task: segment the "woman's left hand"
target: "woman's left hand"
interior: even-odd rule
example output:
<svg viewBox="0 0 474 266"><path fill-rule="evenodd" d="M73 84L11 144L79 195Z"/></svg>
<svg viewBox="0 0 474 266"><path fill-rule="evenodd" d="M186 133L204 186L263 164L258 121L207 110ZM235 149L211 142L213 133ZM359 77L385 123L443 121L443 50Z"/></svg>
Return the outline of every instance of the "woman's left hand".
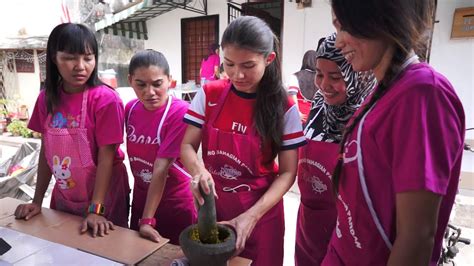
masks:
<svg viewBox="0 0 474 266"><path fill-rule="evenodd" d="M151 225L145 224L144 224L140 226L139 231L139 232L141 236L150 240L154 242L159 243L162 237L161 236L156 229L154 229Z"/></svg>
<svg viewBox="0 0 474 266"><path fill-rule="evenodd" d="M236 250L235 255L239 254L244 250L246 242L250 236L253 231L255 226L258 221L257 217L247 212L244 212L235 218L229 221L220 222L220 224L228 225L234 229L236 233Z"/></svg>
<svg viewBox="0 0 474 266"><path fill-rule="evenodd" d="M109 233L110 230L114 230L114 226L112 222L107 220L105 217L93 213L89 213L83 221L81 228L81 233L85 233L89 229L93 230L92 231L92 236L96 238L97 234L102 237Z"/></svg>

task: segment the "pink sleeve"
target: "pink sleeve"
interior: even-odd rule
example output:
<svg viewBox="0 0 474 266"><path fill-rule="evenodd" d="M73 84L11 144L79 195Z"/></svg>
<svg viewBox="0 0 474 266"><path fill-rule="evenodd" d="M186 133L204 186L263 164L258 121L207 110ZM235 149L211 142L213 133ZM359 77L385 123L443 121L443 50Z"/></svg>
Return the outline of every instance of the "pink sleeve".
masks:
<svg viewBox="0 0 474 266"><path fill-rule="evenodd" d="M119 144L123 143L124 114L124 109L123 104L119 99L111 102L103 106L96 111L95 119L96 119L95 123L96 127L95 136L97 143L99 147L112 144Z"/></svg>
<svg viewBox="0 0 474 266"><path fill-rule="evenodd" d="M394 110L390 129L391 137L387 137L380 148L392 154L388 158L393 166L392 170L394 187L397 193L406 191L425 190L442 195L446 194L452 171L462 152L464 129L462 106L452 90L445 89L449 84L440 84L414 87L407 91L398 102L393 106ZM437 86L445 86L443 89Z"/></svg>
<svg viewBox="0 0 474 266"><path fill-rule="evenodd" d="M35 104L32 115L30 118L28 125L28 128L32 130L40 133L44 133L44 124L46 120L47 116L47 110L46 106L44 90L42 90L39 95Z"/></svg>
<svg viewBox="0 0 474 266"><path fill-rule="evenodd" d="M157 152L156 157L159 158L178 158L180 154L180 149L181 143L183 139L187 124L183 122L184 115L185 115L188 108L188 103L180 100L174 100L173 104L169 112L167 122L163 127L162 131L160 135L161 139L161 144Z"/></svg>

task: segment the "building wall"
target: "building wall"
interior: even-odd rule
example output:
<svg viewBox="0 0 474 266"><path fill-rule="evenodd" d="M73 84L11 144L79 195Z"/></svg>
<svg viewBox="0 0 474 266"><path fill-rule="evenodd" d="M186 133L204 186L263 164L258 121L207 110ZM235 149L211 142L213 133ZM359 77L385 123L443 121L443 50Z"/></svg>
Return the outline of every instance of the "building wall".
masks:
<svg viewBox="0 0 474 266"><path fill-rule="evenodd" d="M474 7L474 1L470 0L438 0L437 17L440 23L435 24L430 62L437 70L445 75L451 82L455 88L458 95L463 103L466 115L466 127L474 127L474 37L461 39L450 39L454 12L455 8L470 7ZM474 132L471 131L465 136L470 139L474 139Z"/></svg>
<svg viewBox="0 0 474 266"><path fill-rule="evenodd" d="M37 54L37 50L35 50L34 63L35 73L17 73L18 79L19 98L14 100L16 100L18 106L23 105L27 105L30 115L33 110L33 108L40 90L40 72L38 59Z"/></svg>
<svg viewBox="0 0 474 266"><path fill-rule="evenodd" d="M452 21L455 8L473 6L472 0L439 0L437 18L440 22L435 25L431 54L431 64L439 71L448 77L454 86L464 105L468 127L474 127L474 38L462 39L450 39ZM313 0L312 7L297 9L295 2L284 1L284 15L282 57L284 79L301 68L301 60L306 50L316 48L319 39L330 34L335 30L332 24L330 2L326 0ZM198 14L183 10L175 10L147 22L150 38L145 44L146 48L158 49L164 53L170 64L172 74L177 80L181 80L181 46L180 37L181 31L180 27L182 18L199 16ZM218 0L208 0L209 15L218 14L220 22L219 29L221 37L227 23L227 8L226 1ZM474 133L470 133L467 137L474 138Z"/></svg>
<svg viewBox="0 0 474 266"><path fill-rule="evenodd" d="M17 0L13 1L0 1L0 23L3 27L0 31L0 39L4 40L10 38L17 38L20 30L28 36L47 36L56 25L60 22L61 10L61 0L36 1L34 0ZM35 56L35 73L18 73L18 85L17 92L9 93L15 95L15 99L19 105L23 104L27 105L31 114L36 98L39 92L39 86L40 82L39 73L39 67L37 58Z"/></svg>
<svg viewBox="0 0 474 266"><path fill-rule="evenodd" d="M145 48L158 50L163 53L169 62L171 74L176 81L180 82L181 80L181 19L195 17L202 15L187 10L177 9L147 21L147 25L149 38L145 43ZM227 24L227 2L220 0L208 0L208 15L219 15L219 42L223 32Z"/></svg>
<svg viewBox="0 0 474 266"><path fill-rule="evenodd" d="M331 13L331 8L328 0L312 0L312 7L297 9L297 4L294 2L284 1L284 15L282 55L283 67L283 74L284 80L293 73L300 70L303 56L306 51L310 49L316 50L319 39L328 35L335 31L332 24Z"/></svg>

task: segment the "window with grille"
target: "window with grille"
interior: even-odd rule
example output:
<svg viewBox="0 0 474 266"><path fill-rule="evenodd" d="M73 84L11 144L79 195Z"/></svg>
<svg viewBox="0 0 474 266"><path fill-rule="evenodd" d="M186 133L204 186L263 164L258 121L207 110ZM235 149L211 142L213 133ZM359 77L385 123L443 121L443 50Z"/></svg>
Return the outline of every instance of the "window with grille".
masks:
<svg viewBox="0 0 474 266"><path fill-rule="evenodd" d="M195 81L198 85L200 82L200 68L201 62L208 54L208 47L212 44L219 43L219 37L218 35L219 29L218 25L219 21L219 15L214 15L210 16L206 16L191 18L185 18L181 20L182 68L182 83L185 83L191 80Z"/></svg>

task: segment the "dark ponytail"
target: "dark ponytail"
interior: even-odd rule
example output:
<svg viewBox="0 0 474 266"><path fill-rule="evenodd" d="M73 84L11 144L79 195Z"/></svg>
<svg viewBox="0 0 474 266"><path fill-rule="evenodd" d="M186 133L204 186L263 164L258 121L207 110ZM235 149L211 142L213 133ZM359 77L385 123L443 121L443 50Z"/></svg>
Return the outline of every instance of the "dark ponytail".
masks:
<svg viewBox="0 0 474 266"><path fill-rule="evenodd" d="M279 52L279 41L268 25L260 19L252 16L242 16L231 22L224 32L221 45L224 50L227 45L232 45L264 55L265 59L272 51L276 53L275 59L266 68L263 76L258 86L254 116L255 126L262 139L263 145L270 145L272 153L271 161L274 159L280 150L282 141L284 118L285 111L288 103L286 92L282 84L281 64Z"/></svg>

